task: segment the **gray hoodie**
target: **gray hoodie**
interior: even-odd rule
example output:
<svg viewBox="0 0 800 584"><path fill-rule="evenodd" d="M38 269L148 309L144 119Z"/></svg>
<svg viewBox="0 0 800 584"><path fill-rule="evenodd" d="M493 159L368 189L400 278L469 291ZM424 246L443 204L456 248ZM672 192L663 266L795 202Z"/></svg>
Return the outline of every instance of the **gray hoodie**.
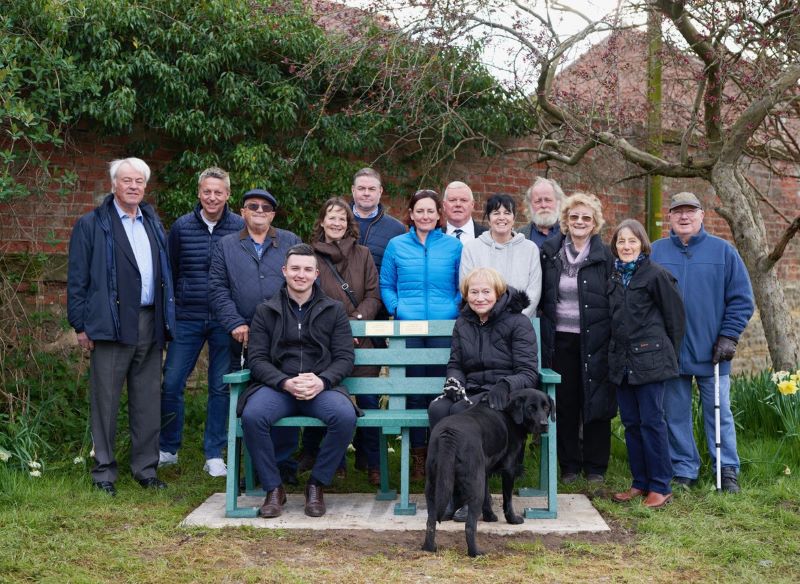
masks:
<svg viewBox="0 0 800 584"><path fill-rule="evenodd" d="M501 274L508 285L526 292L530 300L530 305L522 311L528 317L534 316L541 296L542 276L538 246L520 233L516 233L508 243L496 243L488 230L474 240L468 242L464 245L461 257L460 274L461 282L473 268L484 267L494 268Z"/></svg>

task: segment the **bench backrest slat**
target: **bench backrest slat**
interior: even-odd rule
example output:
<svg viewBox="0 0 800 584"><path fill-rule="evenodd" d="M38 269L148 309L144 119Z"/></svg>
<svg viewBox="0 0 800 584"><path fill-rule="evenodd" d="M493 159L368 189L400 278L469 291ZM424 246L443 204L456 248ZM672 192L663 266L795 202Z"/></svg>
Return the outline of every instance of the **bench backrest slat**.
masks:
<svg viewBox="0 0 800 584"><path fill-rule="evenodd" d="M398 348L394 344L388 349L377 348L363 349L356 349L356 365L402 366L411 365L442 365L448 363L450 352L450 348Z"/></svg>
<svg viewBox="0 0 800 584"><path fill-rule="evenodd" d="M442 390L443 381L442 377L390 378L383 377L379 378L346 378L343 383L352 395L367 394L403 395L420 394L439 394Z"/></svg>

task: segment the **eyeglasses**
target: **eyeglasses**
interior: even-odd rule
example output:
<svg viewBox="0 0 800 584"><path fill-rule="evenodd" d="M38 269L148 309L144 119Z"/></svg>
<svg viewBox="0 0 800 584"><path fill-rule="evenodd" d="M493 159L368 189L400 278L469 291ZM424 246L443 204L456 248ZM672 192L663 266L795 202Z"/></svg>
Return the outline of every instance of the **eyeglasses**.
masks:
<svg viewBox="0 0 800 584"><path fill-rule="evenodd" d="M679 217L683 216L688 217L694 216L700 209L696 208L692 208L690 209L678 210L674 210L670 211L670 214Z"/></svg>
<svg viewBox="0 0 800 584"><path fill-rule="evenodd" d="M249 203L244 206L247 210L253 212L257 212L260 210L266 213L274 212L274 208L271 204L267 203L260 204L258 203Z"/></svg>
<svg viewBox="0 0 800 584"><path fill-rule="evenodd" d="M569 214L567 219L571 222L576 222L580 220L585 223L593 222L593 217L590 215Z"/></svg>

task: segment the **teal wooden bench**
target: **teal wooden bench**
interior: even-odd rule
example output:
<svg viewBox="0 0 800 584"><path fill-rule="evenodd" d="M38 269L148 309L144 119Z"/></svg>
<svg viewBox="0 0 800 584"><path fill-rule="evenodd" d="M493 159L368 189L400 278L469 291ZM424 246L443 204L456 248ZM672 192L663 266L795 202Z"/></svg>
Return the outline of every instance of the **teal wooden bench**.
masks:
<svg viewBox="0 0 800 584"><path fill-rule="evenodd" d="M379 427L380 487L376 495L376 500L396 500L398 491L389 487L388 437L400 436L400 455L399 499L394 508L395 515L415 515L417 505L409 500L410 428L428 426L427 409L406 409L406 397L413 394L440 395L444 377L406 378L406 365L445 365L449 358L449 348L406 348L407 337L451 337L455 320L442 321L350 321L354 337L385 337L389 339L389 348L355 349L355 365L387 366L388 376L364 378L349 377L343 382L352 395L370 394L388 397L387 407L383 409L365 409L364 416L357 419L357 427ZM224 375L224 381L230 385L227 480L225 517L257 517L257 507L239 507L240 481L240 460L244 462L244 492L251 496L265 496L264 490L255 488L255 477L250 457L242 439L241 421L235 414L239 394L246 389L250 379L249 369ZM540 480L538 489L523 488L519 490L521 496L543 496L547 498L546 507L525 509L524 516L528 518L555 518L557 514L556 481L556 423L550 423L548 432L541 437ZM555 385L560 382L560 375L549 369L540 370L540 388L555 400ZM320 420L311 417L294 416L281 419L276 425L296 427L325 426ZM539 319L533 319L538 340L539 336Z"/></svg>

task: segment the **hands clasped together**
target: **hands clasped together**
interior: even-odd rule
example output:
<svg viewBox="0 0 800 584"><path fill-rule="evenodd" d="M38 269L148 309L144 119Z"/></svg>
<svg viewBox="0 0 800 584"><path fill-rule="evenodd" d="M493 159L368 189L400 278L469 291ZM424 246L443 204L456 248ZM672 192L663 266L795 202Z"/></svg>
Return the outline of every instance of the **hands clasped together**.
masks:
<svg viewBox="0 0 800 584"><path fill-rule="evenodd" d="M310 400L317 396L324 389L325 385L322 379L313 373L301 373L295 377L290 378L283 382L283 389L297 399L302 400Z"/></svg>

